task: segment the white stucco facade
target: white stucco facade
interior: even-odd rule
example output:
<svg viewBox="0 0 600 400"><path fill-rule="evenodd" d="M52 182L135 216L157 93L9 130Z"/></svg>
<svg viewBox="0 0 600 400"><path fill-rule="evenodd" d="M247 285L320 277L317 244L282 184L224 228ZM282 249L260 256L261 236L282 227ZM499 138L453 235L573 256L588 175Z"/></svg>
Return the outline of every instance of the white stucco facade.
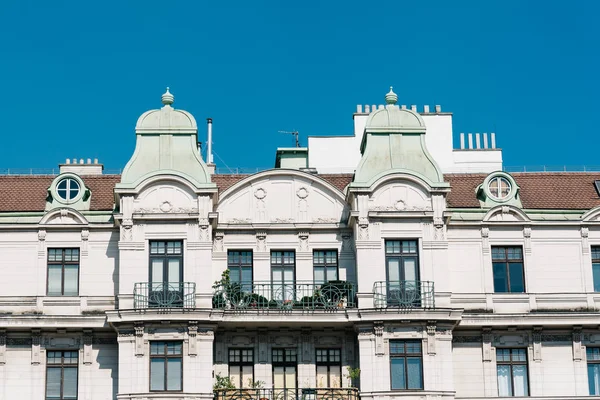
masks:
<svg viewBox="0 0 600 400"><path fill-rule="evenodd" d="M587 191L579 204L563 192L561 202L539 197L535 188L547 186L546 176L495 173L501 160L499 150L453 151L451 114L420 113L396 107L393 93L386 95L388 126L375 113L354 115L357 130L352 138L310 138L308 162L318 174L280 167L246 176L212 176L197 151L197 127L192 115L172 108L173 95L165 93L162 108L145 113L138 122L136 149L122 176L106 176L73 166L56 177L0 177L2 188L26 180L28 187L40 187L39 201L6 206L0 211L0 252L4 279L0 283L0 399L17 399L74 398L82 400L143 399L307 399L390 400L485 399L512 394L539 400L600 399L595 392L591 349L600 348L600 294L594 278L596 246L600 246L600 204ZM318 155L336 142L337 154L343 153L356 176L344 175L346 164L331 165L333 176L319 170L329 168ZM230 377L237 389L214 388L217 377ZM76 373L75 397L68 397L68 374ZM588 175L566 176L586 189ZM53 367L65 374L56 387L53 378ZM465 171L485 174L453 174L462 162Z"/></svg>

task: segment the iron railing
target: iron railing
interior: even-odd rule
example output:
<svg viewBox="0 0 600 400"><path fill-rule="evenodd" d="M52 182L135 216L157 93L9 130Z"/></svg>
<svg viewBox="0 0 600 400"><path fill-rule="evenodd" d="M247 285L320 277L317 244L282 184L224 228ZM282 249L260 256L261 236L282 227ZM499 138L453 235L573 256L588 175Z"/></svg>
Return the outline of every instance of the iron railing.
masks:
<svg viewBox="0 0 600 400"><path fill-rule="evenodd" d="M358 390L355 388L291 388L283 389L272 388L268 389L218 389L214 391L214 399L217 400L358 400Z"/></svg>
<svg viewBox="0 0 600 400"><path fill-rule="evenodd" d="M212 303L213 308L220 309L247 310L295 310L335 310L356 307L356 285L352 283L343 281L330 281L326 283L302 282L262 282L216 284L214 288Z"/></svg>
<svg viewBox="0 0 600 400"><path fill-rule="evenodd" d="M434 282L430 281L379 281L374 283L373 291L374 297L374 304L376 308L399 308L403 309L416 308L435 308Z"/></svg>
<svg viewBox="0 0 600 400"><path fill-rule="evenodd" d="M134 309L160 308L194 308L196 295L195 282L142 282L140 283L135 283L134 290Z"/></svg>

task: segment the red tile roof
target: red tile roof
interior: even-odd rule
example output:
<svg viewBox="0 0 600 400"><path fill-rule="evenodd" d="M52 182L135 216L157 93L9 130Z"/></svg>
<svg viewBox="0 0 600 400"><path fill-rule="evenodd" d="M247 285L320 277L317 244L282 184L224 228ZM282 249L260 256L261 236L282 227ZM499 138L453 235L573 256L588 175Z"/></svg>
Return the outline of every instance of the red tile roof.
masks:
<svg viewBox="0 0 600 400"><path fill-rule="evenodd" d="M586 210L600 205L600 198L594 189L594 180L600 179L600 173L514 173L512 175L521 189L520 193L523 207L529 209L569 209ZM0 176L0 212L43 211L46 203L47 191L55 176L28 175L26 176ZM475 196L476 187L485 180L486 174L447 174L444 179L451 184L451 191L448 197L448 207L453 208L479 208L479 203ZM82 176L86 186L92 191L90 209L96 211L111 211L114 207L114 198L113 191L115 184L120 181L120 175L103 175L99 176ZM221 193L249 175L214 175L213 180L217 185ZM351 182L352 174L322 174L318 176L327 181L341 191Z"/></svg>

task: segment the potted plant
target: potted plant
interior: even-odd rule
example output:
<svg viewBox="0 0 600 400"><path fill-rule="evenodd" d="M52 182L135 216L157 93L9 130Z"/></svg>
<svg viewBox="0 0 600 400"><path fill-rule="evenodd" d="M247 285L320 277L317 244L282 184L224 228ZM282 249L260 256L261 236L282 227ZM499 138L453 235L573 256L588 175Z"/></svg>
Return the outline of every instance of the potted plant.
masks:
<svg viewBox="0 0 600 400"><path fill-rule="evenodd" d="M344 375L348 380L349 382L349 386L353 388L357 388L358 387L357 383L359 382L360 374L360 368L354 368L350 366L346 366L346 374Z"/></svg>
<svg viewBox="0 0 600 400"><path fill-rule="evenodd" d="M215 394L215 400L225 400L231 398L233 394L231 392L236 390L235 385L229 376L224 377L217 373L213 386L213 391Z"/></svg>

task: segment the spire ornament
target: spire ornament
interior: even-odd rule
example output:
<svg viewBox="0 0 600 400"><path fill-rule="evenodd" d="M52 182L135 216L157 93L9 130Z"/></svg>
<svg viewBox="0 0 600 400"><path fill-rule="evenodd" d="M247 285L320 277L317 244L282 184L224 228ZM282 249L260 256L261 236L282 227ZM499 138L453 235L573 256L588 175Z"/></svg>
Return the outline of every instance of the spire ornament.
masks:
<svg viewBox="0 0 600 400"><path fill-rule="evenodd" d="M169 86L168 88L167 86L166 91L162 96L161 98L164 105L169 105L173 104L174 100L174 96L169 92Z"/></svg>
<svg viewBox="0 0 600 400"><path fill-rule="evenodd" d="M393 91L393 87L391 85L390 87L390 91L386 94L385 99L387 104L394 105L397 103L398 97Z"/></svg>

